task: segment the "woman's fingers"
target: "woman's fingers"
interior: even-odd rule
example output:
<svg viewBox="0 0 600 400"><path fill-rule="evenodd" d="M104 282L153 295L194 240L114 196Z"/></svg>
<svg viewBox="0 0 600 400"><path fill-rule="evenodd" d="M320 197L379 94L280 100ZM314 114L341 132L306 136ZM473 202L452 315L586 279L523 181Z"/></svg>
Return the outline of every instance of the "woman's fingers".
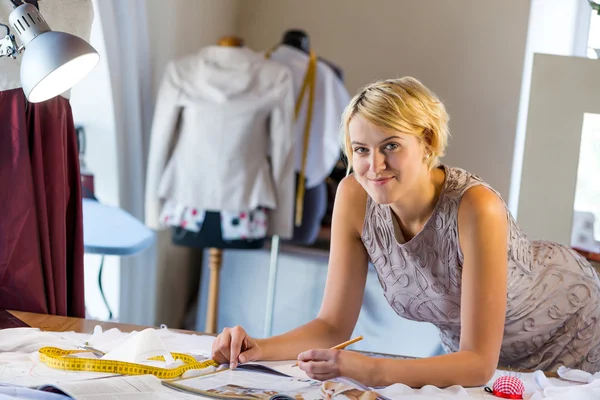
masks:
<svg viewBox="0 0 600 400"><path fill-rule="evenodd" d="M313 349L301 353L298 357L298 361L325 361L330 359L334 357L336 350L326 349Z"/></svg>
<svg viewBox="0 0 600 400"><path fill-rule="evenodd" d="M340 369L338 364L339 356L339 350L325 349L316 349L301 353L298 357L298 365L300 369L307 373L307 375L313 379L324 380L331 379L340 375Z"/></svg>
<svg viewBox="0 0 600 400"><path fill-rule="evenodd" d="M230 350L231 334L229 328L225 328L221 334L217 337L213 343L213 359L221 364L225 363L229 363L230 359Z"/></svg>
<svg viewBox="0 0 600 400"><path fill-rule="evenodd" d="M246 333L241 327L237 326L231 329L230 355L230 368L236 368L238 364L238 358L241 351L243 343L246 338Z"/></svg>
<svg viewBox="0 0 600 400"><path fill-rule="evenodd" d="M336 368L331 368L331 365L327 365L329 362L315 362L312 361L308 362L299 362L299 368L305 372L309 378L323 381L327 380L332 379L339 376L336 372Z"/></svg>
<svg viewBox="0 0 600 400"><path fill-rule="evenodd" d="M307 373L314 374L327 374L332 372L336 369L334 363L330 360L326 361L317 361L299 362L298 365L301 369Z"/></svg>

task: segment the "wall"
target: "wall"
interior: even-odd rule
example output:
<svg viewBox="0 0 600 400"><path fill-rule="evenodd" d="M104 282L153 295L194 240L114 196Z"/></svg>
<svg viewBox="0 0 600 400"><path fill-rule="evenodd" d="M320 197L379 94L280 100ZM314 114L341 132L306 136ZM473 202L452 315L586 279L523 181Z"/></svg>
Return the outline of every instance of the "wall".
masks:
<svg viewBox="0 0 600 400"><path fill-rule="evenodd" d="M286 28L302 28L309 33L313 47L317 53L344 68L348 88L352 94L360 87L376 79L411 75L417 77L442 97L450 113L452 136L445 163L465 168L479 174L497 189L508 199L527 32L530 1L512 0L500 2L485 2L470 0L441 1L429 0L406 2L391 0L373 0L368 2L340 0L321 1L317 0L256 0L241 2L240 33L252 48L265 49L278 42Z"/></svg>
<svg viewBox="0 0 600 400"><path fill-rule="evenodd" d="M528 122L524 152L523 173L519 201L519 224L532 239L546 239L569 245L571 236L573 211L584 113L600 114L600 82L597 78L600 71L599 61L584 58L536 54L534 59Z"/></svg>
<svg viewBox="0 0 600 400"><path fill-rule="evenodd" d="M236 22L239 0L146 0L151 48L150 59L153 77L152 93L155 99L167 62L198 52L203 47L215 43L220 36L236 34ZM186 319L185 311L190 302L195 302L195 293L199 280L202 263L202 252L172 245L169 231L159 232L156 248L156 306L155 324L165 324L169 326L181 326Z"/></svg>
<svg viewBox="0 0 600 400"><path fill-rule="evenodd" d="M154 92L155 96L166 65L170 61L197 52L203 47L215 43L220 36L237 33L236 21L240 0L146 0L151 47L151 61L154 79Z"/></svg>

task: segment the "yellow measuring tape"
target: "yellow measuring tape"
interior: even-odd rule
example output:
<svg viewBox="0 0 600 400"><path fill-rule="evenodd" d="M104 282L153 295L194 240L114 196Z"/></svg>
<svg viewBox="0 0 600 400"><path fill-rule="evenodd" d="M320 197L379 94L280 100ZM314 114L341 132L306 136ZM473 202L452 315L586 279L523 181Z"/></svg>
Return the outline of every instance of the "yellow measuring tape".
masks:
<svg viewBox="0 0 600 400"><path fill-rule="evenodd" d="M134 363L119 361L87 358L69 357L74 354L89 352L88 350L65 350L53 347L44 347L39 349L39 356L40 360L51 368L69 371L77 371L107 373L126 375L145 375L150 374L162 379L172 379L181 376L184 372L194 369L202 369L210 366L217 367L220 365L213 360L199 362L192 356L180 353L171 353L174 359L181 360L187 364L171 369L163 368ZM164 360L164 356L150 358L150 360Z"/></svg>
<svg viewBox="0 0 600 400"><path fill-rule="evenodd" d="M314 103L314 96L317 72L317 58L315 53L311 49L309 57L309 62L302 88L297 98L295 112L295 120L299 115L303 99L307 89L309 90L308 104L303 141L303 150L296 202L295 226L300 226L302 222L303 210L303 204L305 189L305 173L308 151Z"/></svg>
<svg viewBox="0 0 600 400"><path fill-rule="evenodd" d="M305 173L308 151L311 127L314 104L314 97L317 74L317 57L315 51L309 50L309 61L301 89L296 100L295 107L295 120L298 119L306 92L308 88L308 105L303 138L303 148L298 186L296 194L296 203L295 226L300 226L302 222L303 210L303 204L305 189ZM280 44L278 44L265 53L267 60Z"/></svg>

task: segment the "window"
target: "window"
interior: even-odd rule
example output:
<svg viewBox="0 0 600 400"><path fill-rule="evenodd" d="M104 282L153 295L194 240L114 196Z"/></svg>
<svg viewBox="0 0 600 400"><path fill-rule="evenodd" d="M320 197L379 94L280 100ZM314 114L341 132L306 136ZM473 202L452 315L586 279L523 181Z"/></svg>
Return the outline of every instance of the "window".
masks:
<svg viewBox="0 0 600 400"><path fill-rule="evenodd" d="M587 57L596 59L599 58L600 46L600 16L596 12L592 10L590 14L590 26L588 38L587 53Z"/></svg>
<svg viewBox="0 0 600 400"><path fill-rule="evenodd" d="M575 210L572 239L572 246L590 251L600 252L600 135L600 114L584 114L575 196Z"/></svg>

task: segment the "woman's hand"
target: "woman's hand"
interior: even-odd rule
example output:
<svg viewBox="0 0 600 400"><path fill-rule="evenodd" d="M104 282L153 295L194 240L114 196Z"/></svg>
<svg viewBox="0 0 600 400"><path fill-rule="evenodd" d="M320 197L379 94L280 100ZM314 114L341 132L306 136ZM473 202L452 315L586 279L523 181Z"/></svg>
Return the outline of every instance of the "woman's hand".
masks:
<svg viewBox="0 0 600 400"><path fill-rule="evenodd" d="M213 343L212 350L212 359L221 364L229 363L231 368L236 368L238 363L243 363L260 359L262 351L256 340L250 337L243 328L237 326L233 328L225 328L217 337Z"/></svg>
<svg viewBox="0 0 600 400"><path fill-rule="evenodd" d="M310 378L323 381L342 376L353 379L361 383L368 385L371 378L372 365L374 363L372 358L355 352L342 350L326 349L316 349L302 352L298 357L298 364L299 368L306 372Z"/></svg>

